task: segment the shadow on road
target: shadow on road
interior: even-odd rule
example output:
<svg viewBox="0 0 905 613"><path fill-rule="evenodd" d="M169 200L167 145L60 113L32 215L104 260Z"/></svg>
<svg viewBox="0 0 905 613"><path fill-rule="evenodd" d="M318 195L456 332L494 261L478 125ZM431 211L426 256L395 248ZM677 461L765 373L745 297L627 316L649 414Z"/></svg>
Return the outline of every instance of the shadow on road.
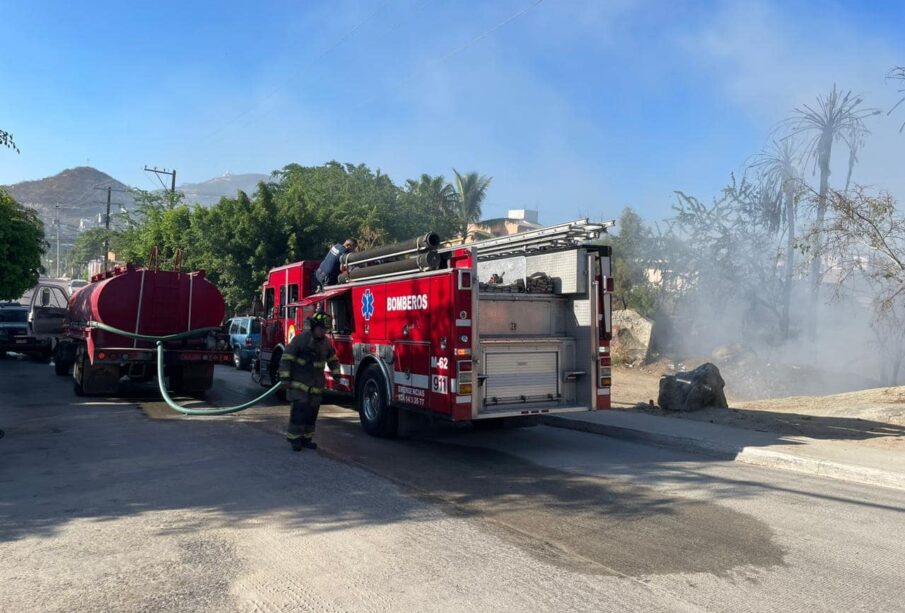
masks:
<svg viewBox="0 0 905 613"><path fill-rule="evenodd" d="M742 566L769 567L783 563L783 552L765 523L713 501L664 494L650 485L550 468L486 445L476 433L398 441L369 438L346 412L335 412L323 418L318 435L322 453L291 453L280 435L286 410L276 405L240 418L147 420L133 397L99 405L73 397L67 379L53 378L45 365L19 364L3 371L0 399L7 436L0 444L0 541L52 535L74 520L109 521L125 516L177 511L171 518L150 523L149 535L216 527L238 530L276 516L282 530L324 531L408 521L416 532L419 521L436 520L425 500L453 515L473 519L482 528L549 562L580 572L634 576L678 572L723 574ZM365 470L348 470L347 463ZM8 390L13 379L18 391Z"/></svg>

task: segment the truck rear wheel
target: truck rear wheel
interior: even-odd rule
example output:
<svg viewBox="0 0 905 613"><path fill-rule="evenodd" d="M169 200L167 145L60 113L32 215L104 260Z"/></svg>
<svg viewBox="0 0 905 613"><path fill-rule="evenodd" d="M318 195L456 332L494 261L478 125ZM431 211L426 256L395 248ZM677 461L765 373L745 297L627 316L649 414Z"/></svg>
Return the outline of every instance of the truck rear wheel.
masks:
<svg viewBox="0 0 905 613"><path fill-rule="evenodd" d="M398 409L390 405L387 396L385 380L379 366L371 365L364 372L357 397L357 402L360 420L365 431L372 436L387 438L395 437L398 430Z"/></svg>
<svg viewBox="0 0 905 613"><path fill-rule="evenodd" d="M76 359L76 363L73 372L73 390L75 395L79 397L85 396L84 384L86 355L81 351L79 351Z"/></svg>
<svg viewBox="0 0 905 613"><path fill-rule="evenodd" d="M279 383L280 383L279 372L279 363L282 357L282 351L276 350L271 354L271 358L268 364L268 368L271 387ZM278 400L285 403L287 400L287 390L281 387L275 394Z"/></svg>
<svg viewBox="0 0 905 613"><path fill-rule="evenodd" d="M74 363L74 358L71 350L70 343L64 342L59 342L54 349L53 354L54 370L56 375L61 376L67 376Z"/></svg>
<svg viewBox="0 0 905 613"><path fill-rule="evenodd" d="M54 362L54 371L57 376L67 376L69 373L69 369L70 365L55 359Z"/></svg>

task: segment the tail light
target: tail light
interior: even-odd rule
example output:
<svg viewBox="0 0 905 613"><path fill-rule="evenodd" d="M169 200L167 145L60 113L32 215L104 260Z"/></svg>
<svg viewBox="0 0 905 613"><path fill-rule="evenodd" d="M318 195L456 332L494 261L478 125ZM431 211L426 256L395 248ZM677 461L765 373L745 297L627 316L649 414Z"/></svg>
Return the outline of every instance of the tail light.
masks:
<svg viewBox="0 0 905 613"><path fill-rule="evenodd" d="M254 344L254 340L249 336L250 337L246 337L245 342L246 343L244 343L246 347L252 347Z"/></svg>
<svg viewBox="0 0 905 613"><path fill-rule="evenodd" d="M472 361L466 360L457 362L457 394L471 394L473 389L473 382Z"/></svg>

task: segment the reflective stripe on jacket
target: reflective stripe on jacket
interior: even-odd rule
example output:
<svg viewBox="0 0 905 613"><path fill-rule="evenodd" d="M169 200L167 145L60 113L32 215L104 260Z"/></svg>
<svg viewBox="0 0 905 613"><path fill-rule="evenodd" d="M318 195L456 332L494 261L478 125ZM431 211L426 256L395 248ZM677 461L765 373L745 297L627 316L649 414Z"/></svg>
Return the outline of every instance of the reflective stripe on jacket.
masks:
<svg viewBox="0 0 905 613"><path fill-rule="evenodd" d="M333 377L338 379L341 373L338 359L331 342L327 337L319 340L314 338L310 330L306 330L292 339L281 357L279 368L279 375L281 380L290 384L288 392L289 400L293 399L293 391L311 394L321 394L325 384L324 366L329 366Z"/></svg>

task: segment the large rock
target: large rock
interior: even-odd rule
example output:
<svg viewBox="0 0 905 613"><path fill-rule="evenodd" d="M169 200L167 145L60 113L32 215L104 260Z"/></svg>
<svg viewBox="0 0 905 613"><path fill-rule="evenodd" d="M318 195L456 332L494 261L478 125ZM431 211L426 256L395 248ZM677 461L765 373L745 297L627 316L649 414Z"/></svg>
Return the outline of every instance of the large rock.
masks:
<svg viewBox="0 0 905 613"><path fill-rule="evenodd" d="M630 309L613 311L612 320L613 335L611 345L612 354L616 361L632 364L643 362L647 357L649 352L653 328L653 322Z"/></svg>
<svg viewBox="0 0 905 613"><path fill-rule="evenodd" d="M665 375L661 377L659 387L658 404L663 410L688 412L710 407L729 408L724 392L725 383L721 376L718 368L711 363L706 363L688 372L679 372L674 375Z"/></svg>

